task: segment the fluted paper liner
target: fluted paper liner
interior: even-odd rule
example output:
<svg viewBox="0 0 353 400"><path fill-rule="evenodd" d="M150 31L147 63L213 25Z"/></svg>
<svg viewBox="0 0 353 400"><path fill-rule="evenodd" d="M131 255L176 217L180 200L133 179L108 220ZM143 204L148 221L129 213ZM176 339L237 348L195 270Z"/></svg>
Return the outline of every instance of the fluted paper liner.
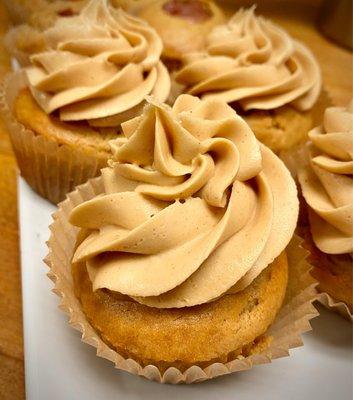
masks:
<svg viewBox="0 0 353 400"><path fill-rule="evenodd" d="M349 321L353 322L353 315L349 308L347 304L342 301L339 301L335 299L328 293L320 290L320 286L317 287L318 293L317 300L323 305L327 308L341 315ZM312 238L310 230L309 225L305 224L303 220L298 222L303 222L297 227L298 234L303 240L302 246L308 253L306 259L307 263L313 267L320 268L319 261L318 257L313 257L311 251L315 245L312 240ZM302 211L306 212L306 204L303 199L302 204L304 210ZM353 271L353 264L352 266L352 273Z"/></svg>
<svg viewBox="0 0 353 400"><path fill-rule="evenodd" d="M106 164L107 160L93 155L83 153L65 144L60 144L41 135L39 135L27 128L16 120L13 114L13 103L19 91L28 85L23 71L10 74L6 77L0 90L0 113L6 125L12 144L21 174L30 186L41 196L56 204L64 199L66 194L71 191L78 185L85 182L89 179L98 175L100 171Z"/></svg>
<svg viewBox="0 0 353 400"><path fill-rule="evenodd" d="M309 267L306 261L307 252L300 246L301 241L298 237L294 237L287 249L289 264L289 282L284 304L275 321L266 334L272 336L272 340L268 348L258 354L254 354L247 357L238 357L226 363L214 363L205 368L195 365L182 372L178 368L170 367L162 374L154 364L143 367L137 362L131 359L126 359L106 345L88 322L83 312L79 301L74 294L71 270L71 259L73 255L78 228L71 225L68 220L71 211L75 206L104 192L101 176L87 182L68 195L66 200L59 205L59 209L53 216L54 221L50 227L51 235L48 243L49 253L45 260L50 269L48 275L55 285L53 290L61 299L60 308L69 315L69 324L82 333L82 341L96 347L98 356L112 361L116 368L156 381L164 383L190 383L199 382L233 372L250 369L253 365L269 363L273 359L289 355L289 349L302 345L301 333L311 330L310 320L318 314L312 303L317 294L315 288L316 283L309 273Z"/></svg>
<svg viewBox="0 0 353 400"><path fill-rule="evenodd" d="M324 292L321 292L318 297L319 302L322 304L326 307L331 309L337 313L341 315L352 322L353 322L353 315L350 310L346 304L342 302L338 302L334 299L328 294Z"/></svg>

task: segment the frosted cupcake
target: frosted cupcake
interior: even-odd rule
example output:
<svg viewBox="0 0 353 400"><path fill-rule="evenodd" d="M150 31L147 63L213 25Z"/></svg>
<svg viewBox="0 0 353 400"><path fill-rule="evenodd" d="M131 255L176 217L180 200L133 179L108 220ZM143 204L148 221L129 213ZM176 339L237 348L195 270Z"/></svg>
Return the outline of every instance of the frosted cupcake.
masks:
<svg viewBox="0 0 353 400"><path fill-rule="evenodd" d="M57 20L63 17L69 18L79 15L83 8L88 4L89 0L57 0L53 1L37 0L39 2L34 5L28 0L28 11L23 13L27 17L22 19L23 24L17 25L8 31L5 37L5 43L7 51L18 61L21 66L26 66L30 64L30 59L31 55L47 50L44 31L53 26ZM120 7L131 14L136 14L137 10L152 0L110 0L109 4L118 10ZM16 9L16 1L12 6Z"/></svg>
<svg viewBox="0 0 353 400"><path fill-rule="evenodd" d="M285 250L296 226L298 207L295 183L284 165L268 148L259 144L249 126L225 103L217 99L203 101L190 95L181 95L172 108L150 99L142 115L122 124L125 137L112 141L113 157L108 167L102 170L103 193L78 205L71 213L70 223L80 228L72 261L73 287L88 321L108 346L126 358L131 358L143 366L153 364L163 371L171 366L183 371L194 365L206 367L216 362L223 362L261 352L269 343L266 333L281 307L287 287L288 264ZM69 197L78 200L78 193Z"/></svg>
<svg viewBox="0 0 353 400"><path fill-rule="evenodd" d="M317 62L307 47L290 37L283 29L262 17L255 15L254 7L246 10L240 9L227 24L217 27L208 35L206 51L185 56L183 67L176 76L176 80L185 86L185 92L205 98L224 100L237 109L249 124L259 140L276 152L287 149L306 139L307 133L312 126L312 115L321 90L321 73Z"/></svg>
<svg viewBox="0 0 353 400"><path fill-rule="evenodd" d="M111 154L108 142L120 135L120 124L140 113L145 102L145 95L152 95L159 101L163 101L168 97L170 89L170 76L160 59L163 44L155 31L143 21L129 15L120 9L116 10L109 6L106 0L95 1L91 0L79 16L59 19L54 26L44 31L46 50L30 57L31 66L9 77L5 83L2 98L2 107L22 174L35 190L53 202L63 200L65 193L78 184L97 174L106 163ZM44 173L50 169L50 177ZM38 168L39 174L34 171L34 167Z"/></svg>
<svg viewBox="0 0 353 400"><path fill-rule="evenodd" d="M221 8L211 0L159 0L155 1L146 2L145 6L141 6L137 13L141 17L148 21L156 30L162 39L164 47L163 52L163 56L170 69L175 69L180 63L181 58L187 53L204 50L205 46L205 38L210 31L216 26L225 22L225 15Z"/></svg>
<svg viewBox="0 0 353 400"><path fill-rule="evenodd" d="M343 302L353 314L353 287L352 283L353 271L353 263L352 259L353 249L353 140L353 101L346 108L340 107L328 108L324 115L323 125L312 130L309 134L310 141L307 147L307 163L299 169L298 176L304 198L308 206L308 224L303 223L308 246L311 251L311 261L314 266L313 273L319 282L319 289L327 294L337 302Z"/></svg>

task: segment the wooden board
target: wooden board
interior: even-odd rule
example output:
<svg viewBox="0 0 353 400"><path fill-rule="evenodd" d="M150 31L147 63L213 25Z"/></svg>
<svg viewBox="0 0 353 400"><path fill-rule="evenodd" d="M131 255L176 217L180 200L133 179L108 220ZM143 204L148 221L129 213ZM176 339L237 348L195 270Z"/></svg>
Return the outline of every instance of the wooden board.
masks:
<svg viewBox="0 0 353 400"><path fill-rule="evenodd" d="M24 385L23 348L21 292L18 237L16 172L16 164L5 128L0 119L0 319L1 323L0 328L0 399L5 400L9 399L13 400L25 398ZM352 78L353 58L350 52L337 46L326 39L315 28L318 1L310 1L311 7L306 7L300 2L291 6L286 4L286 15L280 10L285 6L278 7L278 0L275 7L270 5L268 0L265 6L259 7L259 11L279 23L295 37L304 42L311 48L321 64L325 89L327 90L334 104L343 105L347 103L352 96ZM10 67L9 58L0 41L0 81ZM3 5L0 1L0 40L9 25L9 18ZM241 4L237 0L236 5Z"/></svg>
<svg viewBox="0 0 353 400"><path fill-rule="evenodd" d="M3 123L0 119L0 322L0 398L4 400L11 399L21 399L25 398L24 377L23 352L22 317L20 272L19 257L19 242L17 208L16 165L11 146ZM0 80L10 70L10 61L1 40L9 25L9 19L2 3L0 5Z"/></svg>

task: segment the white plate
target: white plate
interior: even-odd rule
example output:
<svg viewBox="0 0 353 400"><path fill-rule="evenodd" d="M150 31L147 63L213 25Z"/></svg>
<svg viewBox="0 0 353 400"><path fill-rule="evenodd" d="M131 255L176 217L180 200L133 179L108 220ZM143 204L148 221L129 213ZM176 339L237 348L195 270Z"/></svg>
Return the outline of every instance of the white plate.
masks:
<svg viewBox="0 0 353 400"><path fill-rule="evenodd" d="M114 369L111 363L95 356L95 349L81 342L79 333L68 326L66 315L57 308L59 300L51 291L52 283L46 275L47 268L42 261L48 251L45 244L49 234L48 226L51 222L51 214L56 208L32 192L25 182L19 178L19 199L21 243L24 330L26 385L27 400L63 400L90 399L118 400L145 399L143 400L174 399L259 399L263 400L290 399L352 400L352 325L341 317L320 308L322 315L313 321L314 331L304 335L305 346L291 351L291 357L276 360L270 365L257 366L251 370L227 376L200 384L175 386L158 384Z"/></svg>

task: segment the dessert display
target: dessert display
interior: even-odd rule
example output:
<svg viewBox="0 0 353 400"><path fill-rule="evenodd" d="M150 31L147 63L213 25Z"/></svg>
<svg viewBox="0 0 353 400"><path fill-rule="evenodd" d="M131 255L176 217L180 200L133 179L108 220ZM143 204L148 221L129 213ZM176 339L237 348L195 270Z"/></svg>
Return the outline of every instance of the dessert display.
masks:
<svg viewBox="0 0 353 400"><path fill-rule="evenodd" d="M72 288L89 323L106 344L125 358L131 358L143 366L153 365L163 372L171 366L183 371L195 365L206 367L216 362L224 363L238 357L258 353L268 346L271 338L265 334L281 308L286 292L288 277L288 265L286 250L296 226L298 207L295 183L281 160L257 140L247 124L234 110L221 100L202 100L189 95L180 95L172 108L149 98L142 115L122 124L124 136L112 141L113 156L108 167L102 170L102 193L86 201L81 200L71 212L69 223L80 228L72 255L64 268L72 271ZM55 271L55 245L49 244L51 250L50 263Z"/></svg>
<svg viewBox="0 0 353 400"><path fill-rule="evenodd" d="M170 69L175 69L184 55L188 53L204 50L206 44L205 39L210 30L216 26L225 22L225 16L223 11L213 0L158 0L149 2L144 6L140 7L137 14L155 28L162 40L164 45L163 56Z"/></svg>
<svg viewBox="0 0 353 400"><path fill-rule="evenodd" d="M306 229L304 230L307 241L307 247L311 250L310 260L314 267L313 274L318 281L320 291L326 293L336 302L342 302L348 307L351 316L353 312L353 269L353 177L353 101L346 107L330 107L325 112L322 125L310 131L306 154L306 163L299 168L298 176L302 191L308 210L308 219Z"/></svg>
<svg viewBox="0 0 353 400"><path fill-rule="evenodd" d="M8 75L0 88L0 113L8 129L20 173L29 186L42 197L57 205L50 231L46 261L55 292L61 299L60 307L69 315L69 324L81 331L83 341L96 347L97 355L110 360L119 369L163 383L194 383L242 370L288 355L290 349L302 345L301 334L311 329L309 320L318 314L312 304L316 299L353 320L353 99L347 107L333 107L323 87L320 67L311 50L270 20L255 13L255 5L247 9L238 7L229 19L225 3L206 0L18 0L6 3L16 25L9 30L4 41L17 71Z"/></svg>
<svg viewBox="0 0 353 400"><path fill-rule="evenodd" d="M312 112L321 92L321 75L319 65L308 48L292 38L281 28L265 18L255 15L255 8L241 9L224 25L215 27L206 38L207 45L205 51L185 55L183 66L176 76L176 80L185 86L185 92L205 98L222 99L236 108L251 126L258 139L277 152L288 149L306 139L309 130L312 124Z"/></svg>
<svg viewBox="0 0 353 400"><path fill-rule="evenodd" d="M121 9L113 9L106 0L91 1L84 9L79 16L59 19L54 26L44 32L46 50L31 56L31 65L7 80L3 96L3 110L10 129L15 151L22 174L41 195L54 202L62 200L67 192L71 190L78 184L97 174L100 168L106 165L107 160L111 154L108 141L120 135L120 124L138 114L142 109L146 95L151 95L161 102L168 97L170 89L170 80L168 71L160 60L162 42L153 29L145 22L126 13ZM45 176L34 178L33 164L45 162L50 164L50 175L56 175L53 179ZM58 151L67 153L57 160ZM56 143L59 149L54 152L51 146ZM32 150L32 155L25 151L24 145ZM47 157L43 161L43 152ZM48 178L54 182L48 183Z"/></svg>

